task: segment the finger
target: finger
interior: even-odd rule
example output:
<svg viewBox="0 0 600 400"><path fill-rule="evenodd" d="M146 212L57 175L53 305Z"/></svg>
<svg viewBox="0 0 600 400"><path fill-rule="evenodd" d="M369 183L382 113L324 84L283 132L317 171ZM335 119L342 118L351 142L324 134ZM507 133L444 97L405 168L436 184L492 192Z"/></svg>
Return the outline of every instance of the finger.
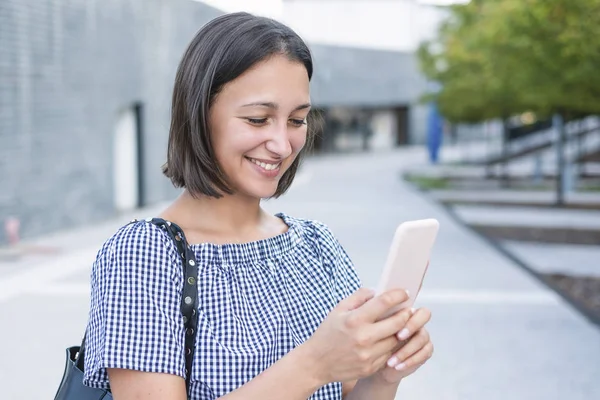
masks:
<svg viewBox="0 0 600 400"><path fill-rule="evenodd" d="M431 317L431 312L426 308L421 308L416 310L412 316L408 321L406 325L397 335L399 340L405 340L412 336L416 332L420 330L424 327L426 323L430 321Z"/></svg>
<svg viewBox="0 0 600 400"><path fill-rule="evenodd" d="M357 320L364 323L371 323L376 321L392 308L401 304L409 299L407 291L403 289L392 289L372 298L360 307L355 310Z"/></svg>
<svg viewBox="0 0 600 400"><path fill-rule="evenodd" d="M339 302L335 309L346 311L350 311L358 308L373 298L375 294L373 290L365 288L360 288L352 294Z"/></svg>
<svg viewBox="0 0 600 400"><path fill-rule="evenodd" d="M430 342L430 338L429 334L425 328L419 331L390 358L387 363L389 367L394 367L398 364L405 360L406 360L418 352Z"/></svg>
<svg viewBox="0 0 600 400"><path fill-rule="evenodd" d="M391 357L395 356L393 352L390 353L384 354L377 358L373 365L377 366L379 368L387 368L387 364Z"/></svg>
<svg viewBox="0 0 600 400"><path fill-rule="evenodd" d="M386 362L397 350L397 340L392 336L379 343L377 343L370 354L368 365L364 365L368 370L373 371L367 375L369 375L386 367Z"/></svg>
<svg viewBox="0 0 600 400"><path fill-rule="evenodd" d="M413 313L411 309L404 309L397 312L391 316L369 326L367 330L374 340L381 340L390 336L394 336L406 326Z"/></svg>
<svg viewBox="0 0 600 400"><path fill-rule="evenodd" d="M387 359L393 356L398 349L398 341L393 335L386 338L375 343L371 349L373 358L379 359L382 358L381 365L383 365Z"/></svg>
<svg viewBox="0 0 600 400"><path fill-rule="evenodd" d="M429 342L416 353L404 361L396 365L394 368L399 371L404 370L410 370L423 364L427 361L432 357L434 348L433 347L433 342Z"/></svg>

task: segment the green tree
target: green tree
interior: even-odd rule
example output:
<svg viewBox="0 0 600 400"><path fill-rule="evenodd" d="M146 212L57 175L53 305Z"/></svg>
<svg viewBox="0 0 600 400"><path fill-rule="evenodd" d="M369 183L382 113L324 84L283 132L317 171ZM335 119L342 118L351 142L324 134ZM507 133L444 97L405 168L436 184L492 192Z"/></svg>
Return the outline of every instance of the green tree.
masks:
<svg viewBox="0 0 600 400"><path fill-rule="evenodd" d="M600 0L472 0L469 4L450 7L450 19L441 27L436 40L421 44L418 54L424 74L431 80L440 84L440 91L427 97L436 99L444 116L454 122L475 122L493 118L503 118L516 113L531 111L547 116L558 112L566 116L600 112Z"/></svg>
<svg viewBox="0 0 600 400"><path fill-rule="evenodd" d="M450 18L441 28L436 39L422 44L417 52L423 72L431 80L439 84L440 90L436 93L429 93L425 99L436 100L443 115L452 122L476 122L494 118L506 119L510 115L531 111L543 118L553 116L559 135L557 143L558 165L557 203L563 204L563 185L565 169L563 146L565 139L564 120L600 112L600 0L472 0L469 4L450 7Z"/></svg>
<svg viewBox="0 0 600 400"><path fill-rule="evenodd" d="M512 74L515 83L519 88L522 97L531 109L539 114L548 116L557 113L569 117L583 114L600 112L600 76L598 72L600 68L600 0L504 0L492 2L496 4L486 22L490 45L498 55L515 62L511 65L517 68Z"/></svg>
<svg viewBox="0 0 600 400"><path fill-rule="evenodd" d="M424 74L431 80L440 84L440 90L436 93L431 93L426 96L427 100L435 99L438 103L442 114L451 122L479 122L494 118L505 118L525 108L521 103L520 92L511 75L515 69L511 64L512 60L497 56L498 48L494 45L492 32L489 32L487 25L495 6L493 1L474 0L470 4L451 7L451 15L447 22L442 25L436 39L422 44L417 53Z"/></svg>

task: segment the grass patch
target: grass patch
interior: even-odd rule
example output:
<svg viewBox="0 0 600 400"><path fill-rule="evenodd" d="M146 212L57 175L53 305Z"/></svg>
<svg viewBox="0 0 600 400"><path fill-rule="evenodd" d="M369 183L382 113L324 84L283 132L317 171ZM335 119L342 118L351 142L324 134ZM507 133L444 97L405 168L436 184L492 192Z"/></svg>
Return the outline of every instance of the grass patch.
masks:
<svg viewBox="0 0 600 400"><path fill-rule="evenodd" d="M403 178L407 181L415 185L424 190L441 189L445 189L449 187L449 181L444 178L431 177L415 175L407 175Z"/></svg>
<svg viewBox="0 0 600 400"><path fill-rule="evenodd" d="M594 185L584 186L582 185L578 190L582 192L600 192L600 185Z"/></svg>
<svg viewBox="0 0 600 400"><path fill-rule="evenodd" d="M529 185L521 184L515 183L517 184L513 184L506 189L508 189L516 191L530 191L535 192L554 191L555 189L555 185L551 184L535 184Z"/></svg>

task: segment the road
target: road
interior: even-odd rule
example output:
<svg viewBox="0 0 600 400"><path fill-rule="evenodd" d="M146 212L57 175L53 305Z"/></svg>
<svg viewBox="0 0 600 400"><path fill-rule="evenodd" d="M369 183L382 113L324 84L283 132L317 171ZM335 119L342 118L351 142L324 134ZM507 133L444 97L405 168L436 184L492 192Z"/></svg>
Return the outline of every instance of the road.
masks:
<svg viewBox="0 0 600 400"><path fill-rule="evenodd" d="M366 286L375 287L395 227L400 221L436 217L442 225L418 305L430 307L433 314L430 330L436 349L434 356L422 369L402 383L396 399L443 400L519 400L585 400L600 399L600 331L559 298L469 230L456 222L438 205L399 180L399 171L425 159L424 150L405 150L386 153L319 157L309 160L302 169L296 184L284 198L265 202L265 207L272 212L283 211L290 215L318 219L328 224L352 257ZM88 302L88 278L91 262L101 242L131 216L124 217L93 226L42 238L35 243L60 248L58 255L30 256L17 260L0 262L0 379L4 400L52 399L59 382L64 362L64 348L79 341L86 321ZM158 208L150 208L133 213L136 218L151 216Z"/></svg>

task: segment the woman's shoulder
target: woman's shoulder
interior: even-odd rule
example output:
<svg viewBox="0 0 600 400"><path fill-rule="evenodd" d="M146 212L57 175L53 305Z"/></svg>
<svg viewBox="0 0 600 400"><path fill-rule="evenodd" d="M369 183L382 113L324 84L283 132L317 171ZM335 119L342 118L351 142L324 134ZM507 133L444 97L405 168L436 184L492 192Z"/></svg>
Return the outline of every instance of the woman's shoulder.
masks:
<svg viewBox="0 0 600 400"><path fill-rule="evenodd" d="M147 263L153 260L169 259L177 254L176 249L163 228L147 220L134 220L116 230L102 245L97 254L96 260L93 266L93 271L102 268L110 268L113 264L137 266L141 262Z"/></svg>
<svg viewBox="0 0 600 400"><path fill-rule="evenodd" d="M165 232L158 226L146 220L132 220L131 222L120 227L109 237L105 241L101 247L101 251L113 251L116 249L126 247L136 247L145 244L150 244L154 242L162 242L165 235Z"/></svg>
<svg viewBox="0 0 600 400"><path fill-rule="evenodd" d="M321 260L323 265L333 279L338 301L346 297L359 288L362 284L354 265L349 255L330 227L325 223L318 220L294 217L283 214L279 214L289 225L294 227L302 232Z"/></svg>
<svg viewBox="0 0 600 400"><path fill-rule="evenodd" d="M291 216L284 213L278 213L277 216L283 219L287 225L296 229L305 236L312 237L320 241L331 242L336 242L337 240L334 234L327 224L319 220Z"/></svg>
<svg viewBox="0 0 600 400"><path fill-rule="evenodd" d="M109 387L107 369L115 368L174 374L185 376L181 342L184 333L180 308L183 286L183 276L180 257L176 257L175 246L163 228L147 221L135 221L121 227L104 243L92 268L90 310L87 330L84 384L93 387Z"/></svg>
<svg viewBox="0 0 600 400"><path fill-rule="evenodd" d="M328 260L333 260L341 256L345 256L345 252L340 242L330 227L325 222L318 220L299 217L293 217L283 213L279 213L278 215L303 238L308 245L314 248L321 258Z"/></svg>

